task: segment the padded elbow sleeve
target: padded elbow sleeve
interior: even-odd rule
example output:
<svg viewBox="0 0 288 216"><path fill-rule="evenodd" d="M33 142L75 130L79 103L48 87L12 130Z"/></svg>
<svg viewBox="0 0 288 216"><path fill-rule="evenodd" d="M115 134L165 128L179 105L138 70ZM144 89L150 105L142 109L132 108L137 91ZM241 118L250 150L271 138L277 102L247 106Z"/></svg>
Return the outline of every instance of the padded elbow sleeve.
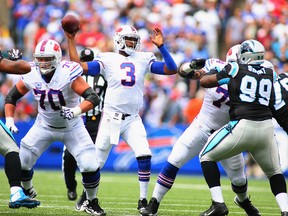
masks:
<svg viewBox="0 0 288 216"><path fill-rule="evenodd" d="M94 107L98 105L100 101L100 98L99 97L91 87L89 87L89 88L85 90L81 96L86 100L91 102L94 106Z"/></svg>
<svg viewBox="0 0 288 216"><path fill-rule="evenodd" d="M22 97L24 96L18 91L18 90L15 85L9 92L5 99L5 104L12 104L16 106L16 102Z"/></svg>

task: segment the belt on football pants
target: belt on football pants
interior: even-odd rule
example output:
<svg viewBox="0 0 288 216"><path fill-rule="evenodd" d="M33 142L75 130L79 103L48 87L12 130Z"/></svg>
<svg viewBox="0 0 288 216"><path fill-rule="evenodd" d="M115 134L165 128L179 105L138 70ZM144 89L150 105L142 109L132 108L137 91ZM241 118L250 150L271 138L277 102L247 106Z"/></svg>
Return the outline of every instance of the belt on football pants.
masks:
<svg viewBox="0 0 288 216"><path fill-rule="evenodd" d="M55 126L48 125L48 127L55 129L63 129L67 127L53 127Z"/></svg>
<svg viewBox="0 0 288 216"><path fill-rule="evenodd" d="M131 114L122 114L122 118L121 116L122 120L125 120L125 118L131 116Z"/></svg>

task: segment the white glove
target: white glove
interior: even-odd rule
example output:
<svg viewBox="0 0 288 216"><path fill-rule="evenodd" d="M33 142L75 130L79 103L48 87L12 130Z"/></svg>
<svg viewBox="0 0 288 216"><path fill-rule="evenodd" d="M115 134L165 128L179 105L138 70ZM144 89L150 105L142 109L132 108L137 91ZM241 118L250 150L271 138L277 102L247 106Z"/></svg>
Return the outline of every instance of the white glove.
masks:
<svg viewBox="0 0 288 216"><path fill-rule="evenodd" d="M21 51L18 49L10 49L12 50L8 51L8 59L14 61L18 61L16 60L22 59L22 55L23 55Z"/></svg>
<svg viewBox="0 0 288 216"><path fill-rule="evenodd" d="M14 133L18 133L19 131L17 127L15 126L14 122L14 118L12 117L6 117L6 125L5 123L6 127L10 130L10 132Z"/></svg>
<svg viewBox="0 0 288 216"><path fill-rule="evenodd" d="M60 116L63 116L65 120L66 119L71 120L73 118L79 116L82 112L81 108L78 106L73 108L69 108L64 106L61 107Z"/></svg>

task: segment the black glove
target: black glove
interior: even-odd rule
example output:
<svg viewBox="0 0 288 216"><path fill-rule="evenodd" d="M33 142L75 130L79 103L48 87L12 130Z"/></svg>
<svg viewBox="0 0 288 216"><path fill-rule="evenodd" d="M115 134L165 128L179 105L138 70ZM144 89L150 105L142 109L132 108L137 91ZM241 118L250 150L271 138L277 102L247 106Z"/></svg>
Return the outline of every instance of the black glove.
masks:
<svg viewBox="0 0 288 216"><path fill-rule="evenodd" d="M6 53L8 53L8 59L14 61L21 59L22 59L22 52L18 49L12 49Z"/></svg>
<svg viewBox="0 0 288 216"><path fill-rule="evenodd" d="M204 67L205 65L206 59L200 58L198 59L192 59L190 63L190 65L191 69L196 70L198 70Z"/></svg>
<svg viewBox="0 0 288 216"><path fill-rule="evenodd" d="M0 51L0 63L4 57L3 56L1 50Z"/></svg>
<svg viewBox="0 0 288 216"><path fill-rule="evenodd" d="M194 72L194 70L187 74L182 74L180 70L177 71L180 76L187 79L193 79L194 77L195 70Z"/></svg>

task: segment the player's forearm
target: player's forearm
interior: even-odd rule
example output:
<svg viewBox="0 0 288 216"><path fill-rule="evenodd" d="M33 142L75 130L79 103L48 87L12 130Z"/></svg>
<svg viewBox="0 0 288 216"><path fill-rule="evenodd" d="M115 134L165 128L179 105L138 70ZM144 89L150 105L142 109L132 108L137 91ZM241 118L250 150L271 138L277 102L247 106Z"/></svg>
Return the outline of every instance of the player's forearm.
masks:
<svg viewBox="0 0 288 216"><path fill-rule="evenodd" d="M215 87L219 85L216 77L216 74L212 74L214 75L206 75L202 76L202 78L200 80L200 85L205 88L210 88Z"/></svg>
<svg viewBox="0 0 288 216"><path fill-rule="evenodd" d="M16 106L12 104L6 103L5 106L5 117L14 117L14 113L15 113Z"/></svg>
<svg viewBox="0 0 288 216"><path fill-rule="evenodd" d="M1 71L12 74L25 74L31 71L31 67L29 63L23 60L12 61L4 58L1 62Z"/></svg>
<svg viewBox="0 0 288 216"><path fill-rule="evenodd" d="M68 40L68 48L69 52L70 60L73 61L80 63L80 61L76 48L76 46L74 38L73 39L71 38L67 38Z"/></svg>
<svg viewBox="0 0 288 216"><path fill-rule="evenodd" d="M158 47L158 48L162 55L165 62L164 71L165 74L169 75L176 74L177 72L177 66L175 62L170 54L166 48L164 44L162 46Z"/></svg>
<svg viewBox="0 0 288 216"><path fill-rule="evenodd" d="M80 106L82 113L88 112L90 110L94 108L94 104L91 102L87 100L85 100L80 104L79 108Z"/></svg>

